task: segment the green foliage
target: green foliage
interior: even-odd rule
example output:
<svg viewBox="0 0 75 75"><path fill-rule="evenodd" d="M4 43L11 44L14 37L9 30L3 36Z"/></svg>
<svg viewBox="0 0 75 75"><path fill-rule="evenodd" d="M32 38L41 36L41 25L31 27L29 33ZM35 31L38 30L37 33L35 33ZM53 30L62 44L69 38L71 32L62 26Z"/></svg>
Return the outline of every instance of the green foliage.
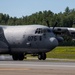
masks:
<svg viewBox="0 0 75 75"><path fill-rule="evenodd" d="M7 14L4 14L0 13L0 24L2 25L6 24L4 25L21 25L34 24L39 24L46 25L46 20L48 20L50 24L50 26L52 26L56 23L54 22L58 22L58 25L56 26L61 27L59 26L66 27L70 27L74 26L73 22L75 21L75 9L69 9L69 7L66 7L65 12L61 13L63 12L61 12L57 14L52 12L53 11L47 10L49 11L46 10L42 12L42 11L37 12L29 16L24 16L20 18L15 17L11 17Z"/></svg>
<svg viewBox="0 0 75 75"><path fill-rule="evenodd" d="M68 59L75 59L75 47L69 46L71 47L65 46L63 47L58 47L53 50L52 51L47 53L47 57L50 58L62 58L65 59L63 58Z"/></svg>

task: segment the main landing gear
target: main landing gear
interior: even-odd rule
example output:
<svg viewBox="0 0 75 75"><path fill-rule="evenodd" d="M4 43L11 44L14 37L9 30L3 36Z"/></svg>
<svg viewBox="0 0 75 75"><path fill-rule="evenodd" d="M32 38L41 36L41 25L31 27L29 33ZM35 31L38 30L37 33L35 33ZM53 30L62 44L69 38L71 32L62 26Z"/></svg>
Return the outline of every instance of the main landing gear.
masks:
<svg viewBox="0 0 75 75"><path fill-rule="evenodd" d="M13 54L12 56L13 60L23 60L24 58L24 54Z"/></svg>
<svg viewBox="0 0 75 75"><path fill-rule="evenodd" d="M24 58L24 54L12 54L12 55L13 60L17 61L15 60L21 60L21 62ZM38 59L41 60L45 60L46 58L46 53L39 53L38 55Z"/></svg>
<svg viewBox="0 0 75 75"><path fill-rule="evenodd" d="M38 55L38 59L41 60L45 60L46 58L46 53L39 53Z"/></svg>

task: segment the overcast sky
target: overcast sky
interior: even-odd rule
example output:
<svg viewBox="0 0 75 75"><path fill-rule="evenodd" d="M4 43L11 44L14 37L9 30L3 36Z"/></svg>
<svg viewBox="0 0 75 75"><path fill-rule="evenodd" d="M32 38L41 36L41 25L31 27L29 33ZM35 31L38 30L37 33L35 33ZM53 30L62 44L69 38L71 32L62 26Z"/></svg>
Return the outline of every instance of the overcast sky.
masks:
<svg viewBox="0 0 75 75"><path fill-rule="evenodd" d="M40 12L38 11L50 10L54 13L64 12L64 11L67 6L71 9L75 8L75 0L0 0L0 13L8 14L13 17L15 16L16 17L20 17L28 15L31 15L33 13Z"/></svg>

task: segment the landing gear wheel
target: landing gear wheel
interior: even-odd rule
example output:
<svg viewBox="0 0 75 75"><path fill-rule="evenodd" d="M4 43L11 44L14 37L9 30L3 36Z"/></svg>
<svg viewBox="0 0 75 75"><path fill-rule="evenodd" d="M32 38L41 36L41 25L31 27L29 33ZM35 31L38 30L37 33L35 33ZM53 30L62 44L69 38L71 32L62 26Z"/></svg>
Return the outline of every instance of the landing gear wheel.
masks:
<svg viewBox="0 0 75 75"><path fill-rule="evenodd" d="M39 61L40 60L42 60L42 55L40 53L38 56Z"/></svg>
<svg viewBox="0 0 75 75"><path fill-rule="evenodd" d="M18 60L18 56L16 55L12 55L13 60Z"/></svg>
<svg viewBox="0 0 75 75"><path fill-rule="evenodd" d="M46 58L46 54L44 53L42 53L42 59L45 60Z"/></svg>
<svg viewBox="0 0 75 75"><path fill-rule="evenodd" d="M24 58L24 54L16 54L12 55L13 60L23 60Z"/></svg>
<svg viewBox="0 0 75 75"><path fill-rule="evenodd" d="M38 59L41 60L45 60L46 58L46 53L41 53L39 54L38 55Z"/></svg>
<svg viewBox="0 0 75 75"><path fill-rule="evenodd" d="M24 59L24 55L22 54L21 53L18 57L19 60L23 60Z"/></svg>

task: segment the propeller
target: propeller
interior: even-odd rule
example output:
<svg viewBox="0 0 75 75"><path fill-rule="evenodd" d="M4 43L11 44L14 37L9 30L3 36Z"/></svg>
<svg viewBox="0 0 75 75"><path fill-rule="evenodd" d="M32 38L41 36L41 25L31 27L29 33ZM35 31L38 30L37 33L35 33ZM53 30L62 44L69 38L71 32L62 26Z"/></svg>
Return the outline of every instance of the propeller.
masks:
<svg viewBox="0 0 75 75"><path fill-rule="evenodd" d="M57 25L58 24L57 21L53 27L53 31L54 29Z"/></svg>
<svg viewBox="0 0 75 75"><path fill-rule="evenodd" d="M50 21L46 20L47 26L50 27L49 22Z"/></svg>
<svg viewBox="0 0 75 75"><path fill-rule="evenodd" d="M57 25L59 23L55 22L55 25L54 25L52 30L54 30L54 29ZM47 26L50 27L49 21L47 20L46 19Z"/></svg>

